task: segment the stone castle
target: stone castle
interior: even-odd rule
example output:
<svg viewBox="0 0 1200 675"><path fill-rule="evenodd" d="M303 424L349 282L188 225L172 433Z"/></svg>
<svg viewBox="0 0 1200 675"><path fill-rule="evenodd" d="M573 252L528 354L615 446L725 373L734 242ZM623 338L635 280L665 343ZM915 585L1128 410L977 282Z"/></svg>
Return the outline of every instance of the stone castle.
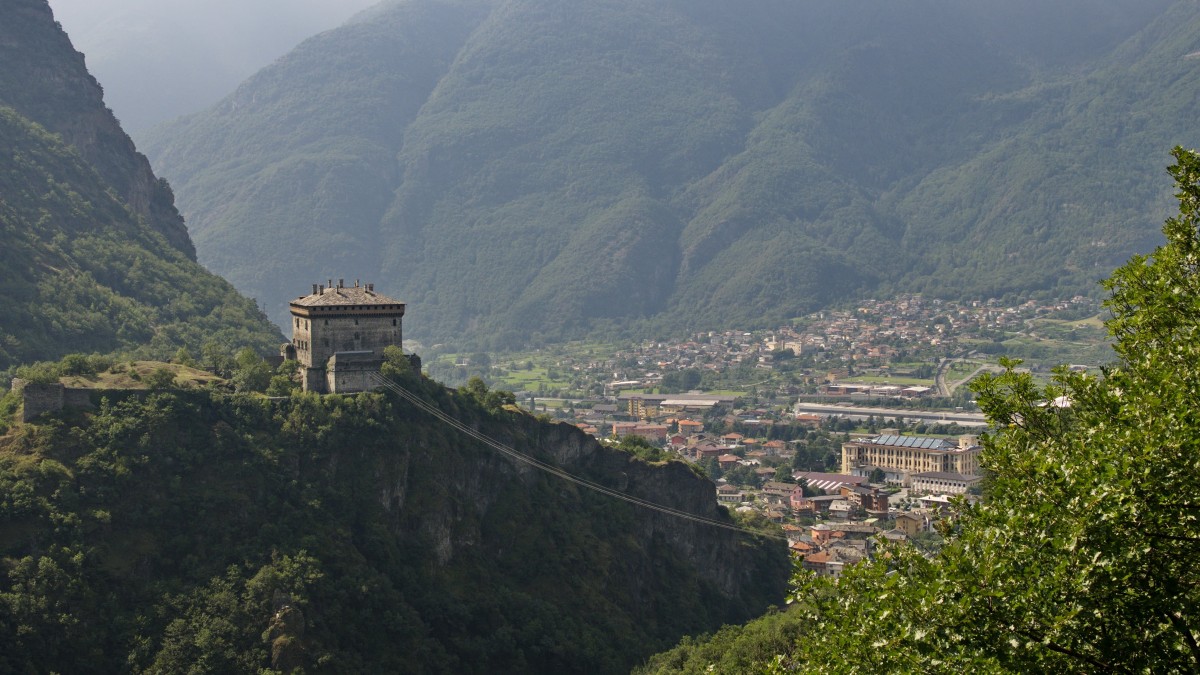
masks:
<svg viewBox="0 0 1200 675"><path fill-rule="evenodd" d="M371 376L380 372L385 346L402 346L402 321L405 311L404 303L376 292L373 284L347 286L341 278L335 287L331 279L327 285L313 284L311 295L299 297L289 303L292 320L293 340L281 346L281 356L300 362L301 379L304 390L320 393L353 393L376 388Z"/></svg>

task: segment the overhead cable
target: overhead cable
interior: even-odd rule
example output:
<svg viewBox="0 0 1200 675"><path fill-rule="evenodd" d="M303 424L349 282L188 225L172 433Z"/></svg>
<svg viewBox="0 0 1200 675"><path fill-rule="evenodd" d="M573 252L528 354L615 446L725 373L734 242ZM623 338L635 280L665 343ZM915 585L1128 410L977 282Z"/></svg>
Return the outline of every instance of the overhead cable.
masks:
<svg viewBox="0 0 1200 675"><path fill-rule="evenodd" d="M619 491L571 473L563 469L516 450L464 424L381 374L372 374L373 381L396 394L412 405L468 436L477 440L509 457L562 479L599 493L648 509L694 522L754 536L785 540L785 536L751 530L656 503Z"/></svg>

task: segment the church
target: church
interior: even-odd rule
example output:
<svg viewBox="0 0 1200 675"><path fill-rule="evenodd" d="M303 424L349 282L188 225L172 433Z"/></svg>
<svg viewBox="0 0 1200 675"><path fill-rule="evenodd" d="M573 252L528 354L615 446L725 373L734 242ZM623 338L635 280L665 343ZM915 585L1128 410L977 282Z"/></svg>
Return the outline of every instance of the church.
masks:
<svg viewBox="0 0 1200 675"><path fill-rule="evenodd" d="M313 284L312 293L289 301L293 339L281 347L281 356L299 362L303 389L319 393L355 393L375 388L372 376L380 372L385 346L402 346L402 321L405 311L404 303L376 292L373 284L347 286L341 278L335 287L331 278L327 285Z"/></svg>

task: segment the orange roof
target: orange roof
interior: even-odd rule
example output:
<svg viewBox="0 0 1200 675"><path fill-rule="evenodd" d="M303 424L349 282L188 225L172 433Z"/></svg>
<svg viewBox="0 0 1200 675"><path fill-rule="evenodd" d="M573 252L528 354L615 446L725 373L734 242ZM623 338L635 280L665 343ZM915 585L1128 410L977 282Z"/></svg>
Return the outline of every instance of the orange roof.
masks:
<svg viewBox="0 0 1200 675"><path fill-rule="evenodd" d="M829 551L819 551L805 557L805 562L814 563L825 563L829 561L830 555Z"/></svg>

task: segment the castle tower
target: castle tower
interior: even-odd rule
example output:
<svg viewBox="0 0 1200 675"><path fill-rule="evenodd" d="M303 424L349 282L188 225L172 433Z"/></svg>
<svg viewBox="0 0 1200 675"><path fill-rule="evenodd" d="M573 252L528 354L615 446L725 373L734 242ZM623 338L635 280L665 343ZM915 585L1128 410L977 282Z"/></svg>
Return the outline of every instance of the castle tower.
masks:
<svg viewBox="0 0 1200 675"><path fill-rule="evenodd" d="M341 279L335 287L330 279L328 286L314 284L312 294L297 298L289 303L292 320L293 340L282 347L283 357L297 360L301 365L304 390L325 393L343 393L370 389L369 376L381 366L383 349L389 345L402 346L402 318L405 312L404 303L375 292L373 284L346 286Z"/></svg>

